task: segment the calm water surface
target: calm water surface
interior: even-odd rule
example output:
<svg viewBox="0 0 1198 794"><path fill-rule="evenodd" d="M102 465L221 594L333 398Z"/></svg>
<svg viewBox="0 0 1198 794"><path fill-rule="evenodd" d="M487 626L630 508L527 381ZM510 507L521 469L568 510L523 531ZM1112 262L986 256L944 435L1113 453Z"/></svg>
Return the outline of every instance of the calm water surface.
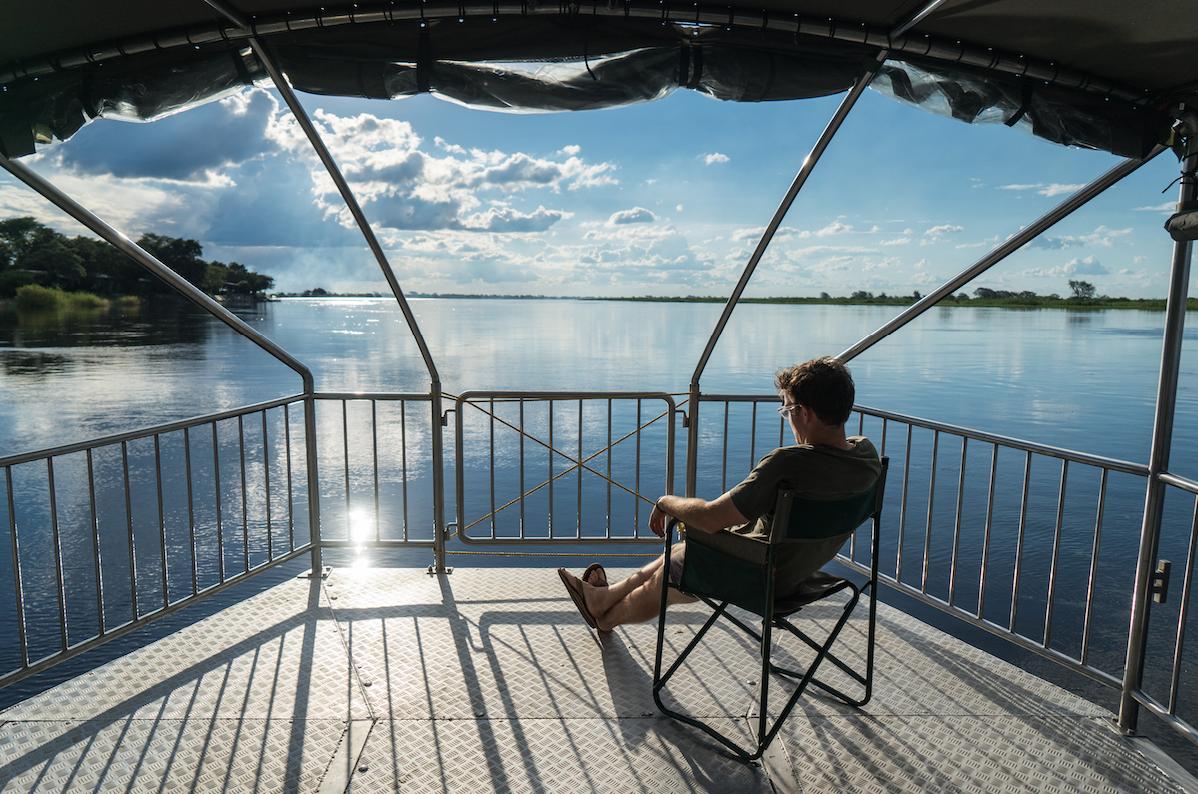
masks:
<svg viewBox="0 0 1198 794"><path fill-rule="evenodd" d="M1142 462L1148 452L1163 313L1128 311L1083 312L948 308L934 310L854 362L859 403L1070 448ZM297 393L300 378L210 318L182 309L119 321L103 317L17 321L15 315L0 316L0 455L27 451ZM686 390L694 364L721 309L716 304L416 299L411 302L438 365L444 389ZM424 391L429 380L400 315L389 300L283 300L242 316L312 368L320 390ZM748 305L738 308L703 377L704 392L769 393L776 368L815 355L838 352L894 314L893 307ZM1176 467L1198 474L1198 456L1188 453L1198 441L1198 318L1190 316L1178 407Z"/></svg>
<svg viewBox="0 0 1198 794"><path fill-rule="evenodd" d="M853 362L860 404L1140 463L1147 458L1161 340L1162 312L936 309ZM299 377L217 322L191 310L152 307L133 317L0 317L0 456L73 442L299 393ZM419 299L412 302L448 392L495 389L683 391L721 308L717 304ZM302 430L295 410L288 429L279 409L268 415L266 439L257 421L222 423L215 435L191 434L194 482L210 484L219 465L221 497L195 493L189 519L178 434L162 438L164 530L171 600L190 591L188 522L196 526L195 567L201 586L226 570L262 561L288 510L282 484L288 458L278 439ZM147 440L128 445L132 497L125 511L119 447L96 452L97 518L105 569L95 582L84 461L55 461L70 641L91 636L98 620L95 593L100 591L110 625L129 618L132 603L126 532L136 535L137 602L144 612L163 600L153 447ZM373 504L369 405L328 403L318 411L322 513L327 537L353 537L357 521L376 522L382 536L397 537L407 519L416 538L429 534L428 413L424 405L378 405L381 499ZM398 312L389 300L327 299L272 302L242 316L313 369L319 391L423 392L429 378ZM895 314L893 307L743 305L735 313L702 380L705 393L770 393L775 369L813 356L838 352ZM887 452L893 457L882 554L891 569L904 556L903 580L947 598L962 445L946 436L939 448L936 488L930 489L932 433L916 431L906 458L901 431L892 431ZM1096 586L1092 652L1110 670L1120 665L1144 484L1136 476L1112 475L1106 501ZM57 615L44 464L13 469L31 649L47 654L57 648ZM1098 487L1096 471L1070 469L1058 562L1054 647L1077 654L1092 548ZM1030 637L1042 632L1060 481L1060 463L1037 459L1031 474L1016 627ZM556 521L586 534L645 521L634 500L588 473L564 479L527 501L531 526L553 510ZM703 416L698 490L708 496L733 483L777 440L777 419L765 411L757 425L745 409L730 412L727 463L722 458L722 409L712 406ZM1000 453L990 561L992 586L982 613L1005 626L1009 619L1024 456ZM976 606L991 448L978 444L968 448L955 598ZM1190 316L1179 396L1172 468L1198 477L1198 317ZM489 510L488 428L481 413L466 423L466 518ZM1192 501L1170 501L1161 555L1184 561ZM495 493L499 504L519 493L517 453L509 438L497 447ZM644 434L644 492L664 488L662 423ZM10 539L0 541L0 632L12 631L14 616ZM630 444L592 463L631 485L636 471ZM584 450L597 449L607 427L601 405L586 407ZM570 462L529 445L528 479ZM1167 653L1177 599L1153 622L1155 643ZM570 410L561 409L554 421L559 445L576 443ZM499 535L518 531L515 508L495 523ZM625 404L613 419L616 436L633 426ZM531 407L526 419L543 437L548 418ZM238 434L248 439L245 474L238 470ZM304 504L303 483L296 480L290 507ZM298 513L291 527L303 542L307 519ZM0 670L12 667L14 649L0 649ZM878 441L881 425L870 420L864 430ZM929 552L928 578L921 582L924 544ZM446 437L448 463L453 461L452 421ZM517 422L510 405L500 415ZM255 483L273 480L273 493Z"/></svg>

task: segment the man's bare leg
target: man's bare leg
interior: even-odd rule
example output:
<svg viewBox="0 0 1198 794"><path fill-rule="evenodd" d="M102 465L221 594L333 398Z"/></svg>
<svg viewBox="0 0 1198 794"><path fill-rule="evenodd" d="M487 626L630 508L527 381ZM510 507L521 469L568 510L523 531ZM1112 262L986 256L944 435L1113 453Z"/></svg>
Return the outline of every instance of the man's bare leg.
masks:
<svg viewBox="0 0 1198 794"><path fill-rule="evenodd" d="M661 556L620 582L607 587L595 587L583 582L583 589L588 609L596 620L600 629L607 631L619 625L646 621L658 616L660 608L661 588L665 579L664 556ZM671 590L668 595L668 603L688 603L695 600L676 590Z"/></svg>

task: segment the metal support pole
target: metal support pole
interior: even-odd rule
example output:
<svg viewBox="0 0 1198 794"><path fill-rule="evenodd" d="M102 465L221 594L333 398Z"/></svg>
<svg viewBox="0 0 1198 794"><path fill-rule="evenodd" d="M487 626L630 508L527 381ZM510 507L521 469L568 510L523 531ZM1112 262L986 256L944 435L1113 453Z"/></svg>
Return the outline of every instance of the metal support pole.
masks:
<svg viewBox="0 0 1198 794"><path fill-rule="evenodd" d="M820 135L811 151L804 159L794 179L762 235L731 294L693 372L689 390L688 409L688 447L686 481L686 494L693 497L696 484L700 379L719 339L755 270L794 201L844 121L887 57L888 51L882 49L868 68L855 82Z"/></svg>
<svg viewBox="0 0 1198 794"><path fill-rule="evenodd" d="M851 360L918 317L963 286L1002 261L1026 244L1147 163L1167 149L1162 146L1158 146L1142 159L1127 159L1093 181L991 251L969 267L903 311L886 323L841 353L837 357L844 362Z"/></svg>
<svg viewBox="0 0 1198 794"><path fill-rule="evenodd" d="M430 378L431 424L430 430L433 462L433 484L435 572L445 573L444 469L441 406L441 384L438 372L426 342L395 274L370 224L344 176L293 90L256 34L252 24L243 14L222 0L204 0L208 5L244 30L249 31L248 43L263 66L330 176L366 241L400 308L406 323L416 342Z"/></svg>
<svg viewBox="0 0 1198 794"><path fill-rule="evenodd" d="M1159 476L1168 470L1188 292L1192 249L1192 242L1176 242L1174 246L1164 328L1164 336L1141 534L1131 611L1127 654L1121 692L1118 725L1120 731L1128 734L1136 732L1139 708L1134 694L1141 688L1146 651L1150 606L1150 585L1159 543L1165 488ZM1191 114L1189 120L1187 156L1183 160L1179 196L1179 207L1187 206L1198 197L1198 115Z"/></svg>
<svg viewBox="0 0 1198 794"><path fill-rule="evenodd" d="M208 295L171 269L80 203L25 166L0 154L0 166L62 210L165 282L187 299L218 319L236 333L252 342L265 352L299 374L302 380L304 393L310 402L315 391L313 375L307 367L271 340L257 331ZM314 421L308 436L308 478L310 521L313 527L313 538L319 538L319 511L316 467ZM318 544L313 545L313 568L317 573L320 569L320 553Z"/></svg>

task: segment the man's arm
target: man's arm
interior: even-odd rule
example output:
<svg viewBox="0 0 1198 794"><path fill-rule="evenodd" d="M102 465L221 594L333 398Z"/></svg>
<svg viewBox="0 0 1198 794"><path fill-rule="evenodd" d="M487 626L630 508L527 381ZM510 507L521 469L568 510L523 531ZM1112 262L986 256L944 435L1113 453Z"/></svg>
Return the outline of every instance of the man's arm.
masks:
<svg viewBox="0 0 1198 794"><path fill-rule="evenodd" d="M728 527L737 526L747 523L748 519L733 504L730 491L710 502L699 498L692 498L675 495L666 495L659 498L650 517L649 528L660 536L664 536L666 526L670 517L679 518L689 529L712 533Z"/></svg>

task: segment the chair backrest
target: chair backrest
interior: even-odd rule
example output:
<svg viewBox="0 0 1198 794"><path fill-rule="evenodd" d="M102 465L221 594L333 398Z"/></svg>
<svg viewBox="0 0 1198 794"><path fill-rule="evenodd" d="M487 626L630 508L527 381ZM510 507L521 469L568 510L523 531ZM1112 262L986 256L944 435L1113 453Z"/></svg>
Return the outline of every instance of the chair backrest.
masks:
<svg viewBox="0 0 1198 794"><path fill-rule="evenodd" d="M852 532L869 519L879 517L882 509L888 466L888 457L882 457L879 476L872 486L866 490L840 499L832 500L820 499L801 494L793 489L783 489L778 493L771 530L771 542L783 542L789 540L820 540Z"/></svg>

